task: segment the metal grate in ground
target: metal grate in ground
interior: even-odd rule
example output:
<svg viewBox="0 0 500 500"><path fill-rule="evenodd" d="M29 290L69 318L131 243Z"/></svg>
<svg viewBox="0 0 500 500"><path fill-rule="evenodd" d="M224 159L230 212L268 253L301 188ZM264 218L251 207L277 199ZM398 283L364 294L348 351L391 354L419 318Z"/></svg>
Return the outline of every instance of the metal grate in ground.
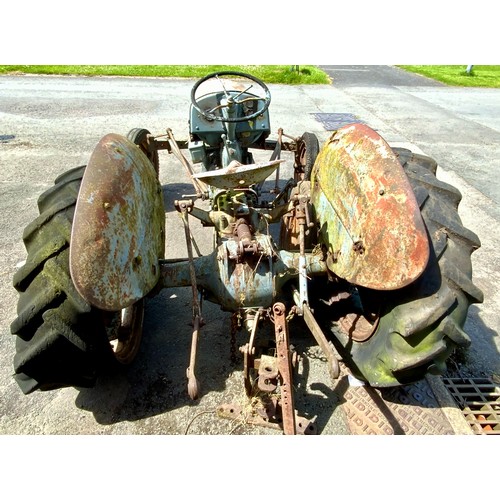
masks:
<svg viewBox="0 0 500 500"><path fill-rule="evenodd" d="M475 434L484 435L500 435L500 385L487 378L442 378L443 382L445 386L449 391Z"/></svg>
<svg viewBox="0 0 500 500"><path fill-rule="evenodd" d="M322 124L326 131L333 131L338 129L346 125L354 123L364 123L356 116L352 114L348 113L312 113L315 119Z"/></svg>

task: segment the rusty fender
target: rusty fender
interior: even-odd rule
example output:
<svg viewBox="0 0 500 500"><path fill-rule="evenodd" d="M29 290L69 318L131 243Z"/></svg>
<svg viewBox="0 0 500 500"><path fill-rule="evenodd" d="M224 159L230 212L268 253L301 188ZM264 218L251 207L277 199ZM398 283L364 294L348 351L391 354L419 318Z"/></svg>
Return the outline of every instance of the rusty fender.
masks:
<svg viewBox="0 0 500 500"><path fill-rule="evenodd" d="M84 174L76 206L71 238L70 255L70 270L75 287L85 300L102 310L117 311L129 306L150 292L160 277L159 260L164 254L165 216L161 189L154 168L142 151L126 138L116 134L109 134L102 138L94 150Z"/></svg>
<svg viewBox="0 0 500 500"><path fill-rule="evenodd" d="M393 290L407 285L420 276L427 264L429 256L429 245L425 227L411 186L397 158L387 143L374 131L364 124L352 124L344 127L333 133L318 155L311 176L311 200L320 229L320 241L328 249L327 266L336 275L354 284L378 290Z"/></svg>

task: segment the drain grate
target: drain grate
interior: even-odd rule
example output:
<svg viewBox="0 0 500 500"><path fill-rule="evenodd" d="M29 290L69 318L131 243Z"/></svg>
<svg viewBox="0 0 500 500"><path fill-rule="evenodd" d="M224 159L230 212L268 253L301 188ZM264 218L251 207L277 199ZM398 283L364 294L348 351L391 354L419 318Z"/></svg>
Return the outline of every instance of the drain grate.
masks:
<svg viewBox="0 0 500 500"><path fill-rule="evenodd" d="M443 378L443 382L456 402L475 434L482 435L500 435L500 385L487 378Z"/></svg>
<svg viewBox="0 0 500 500"><path fill-rule="evenodd" d="M364 123L356 116L352 114L348 113L312 113L312 114L318 122L322 123L323 127L328 131L333 131L338 129L346 125L356 123Z"/></svg>

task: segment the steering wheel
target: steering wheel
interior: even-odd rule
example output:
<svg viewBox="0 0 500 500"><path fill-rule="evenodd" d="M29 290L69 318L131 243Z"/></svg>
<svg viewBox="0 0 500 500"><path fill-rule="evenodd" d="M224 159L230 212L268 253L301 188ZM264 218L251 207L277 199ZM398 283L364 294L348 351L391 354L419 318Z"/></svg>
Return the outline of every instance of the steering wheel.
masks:
<svg viewBox="0 0 500 500"><path fill-rule="evenodd" d="M194 108L206 119L224 122L242 122L254 119L263 114L269 107L271 100L271 95L269 90L265 84L257 78L245 73L228 71L221 71L212 73L197 81L193 87L191 93L191 102ZM220 104L209 110L204 110L200 107L196 98L196 92L201 85L211 79L218 80L226 97L226 102ZM260 89L264 93L265 97L248 97L238 100L239 97L253 87L252 85L240 92L235 96L230 95L224 86L223 82L218 78L221 76L234 76L247 79L253 81ZM218 115L214 114L215 111L241 104L250 101L264 101L263 107L252 114L239 117L225 117L221 114Z"/></svg>

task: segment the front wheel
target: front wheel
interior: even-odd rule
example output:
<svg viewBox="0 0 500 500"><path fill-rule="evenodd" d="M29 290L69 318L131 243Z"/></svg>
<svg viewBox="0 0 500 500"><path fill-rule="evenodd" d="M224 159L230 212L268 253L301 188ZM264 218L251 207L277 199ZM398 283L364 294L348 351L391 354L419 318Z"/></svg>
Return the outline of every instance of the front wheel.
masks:
<svg viewBox="0 0 500 500"><path fill-rule="evenodd" d="M158 150L154 146L154 142L151 138L151 133L146 129L139 128L135 128L130 130L127 134L127 138L141 149L141 150L147 157L153 166L158 178L159 172L159 159Z"/></svg>
<svg viewBox="0 0 500 500"><path fill-rule="evenodd" d="M312 169L320 150L319 143L317 136L310 132L304 132L302 136L296 140L297 145L296 147L294 163L294 179L298 186L293 189L291 194L301 194L305 195L310 193L309 182L304 183L300 181L310 181ZM280 225L280 248L289 251L299 251L299 222L292 212L288 212L283 218ZM307 231L306 234L305 244L307 249L311 249L316 243L316 239L311 231Z"/></svg>
<svg viewBox="0 0 500 500"><path fill-rule="evenodd" d="M317 136L310 132L305 132L297 142L297 149L295 155L295 172L300 178L295 180L299 180L301 179L310 181L312 169L320 150L319 143Z"/></svg>

